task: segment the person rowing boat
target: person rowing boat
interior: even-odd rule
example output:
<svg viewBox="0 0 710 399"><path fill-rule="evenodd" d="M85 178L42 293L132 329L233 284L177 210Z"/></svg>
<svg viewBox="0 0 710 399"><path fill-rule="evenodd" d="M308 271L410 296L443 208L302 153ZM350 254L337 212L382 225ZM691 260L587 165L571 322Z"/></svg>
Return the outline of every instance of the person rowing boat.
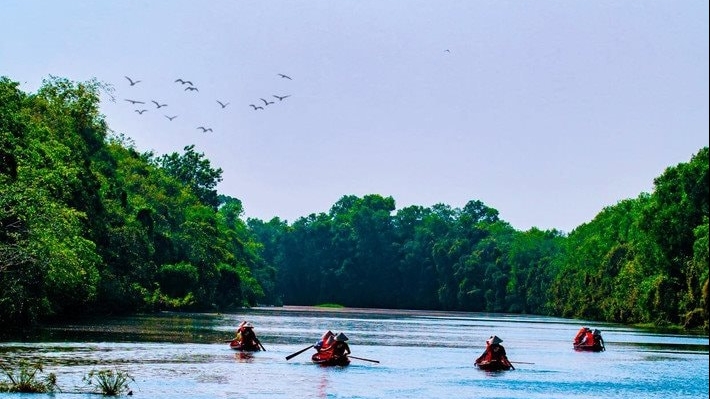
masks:
<svg viewBox="0 0 710 399"><path fill-rule="evenodd" d="M596 329L593 330L587 327L582 327L574 338L573 343L574 350L585 351L600 352L605 350L604 340L603 339L600 330Z"/></svg>
<svg viewBox="0 0 710 399"><path fill-rule="evenodd" d="M317 349L316 353L312 355L312 362L323 365L339 365L343 366L350 363L348 356L351 352L348 343L347 345L348 338L345 334L341 332L336 335L332 335L332 332L328 331L320 341L321 345L317 344L313 346Z"/></svg>
<svg viewBox="0 0 710 399"><path fill-rule="evenodd" d="M475 361L475 366L483 370L493 371L514 369L510 361L508 360L505 349L500 343L504 342L498 337L493 334L486 342L486 349Z"/></svg>
<svg viewBox="0 0 710 399"><path fill-rule="evenodd" d="M265 349L257 337L254 331L254 326L249 322L243 321L236 330L234 339L230 343L230 348L237 350L248 351L254 351L265 350Z"/></svg>

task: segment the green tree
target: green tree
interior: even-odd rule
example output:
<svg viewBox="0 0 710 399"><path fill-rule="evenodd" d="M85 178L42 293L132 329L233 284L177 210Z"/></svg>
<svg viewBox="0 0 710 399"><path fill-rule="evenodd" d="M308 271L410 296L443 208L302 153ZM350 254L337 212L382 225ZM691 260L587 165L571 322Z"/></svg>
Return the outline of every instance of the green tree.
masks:
<svg viewBox="0 0 710 399"><path fill-rule="evenodd" d="M213 169L209 160L205 158L204 154L196 152L193 145L184 146L184 154L180 155L176 153L169 154L161 156L156 159L158 163L166 172L191 189L204 205L209 206L216 210L219 205L219 201L218 194L215 188L222 179L222 168Z"/></svg>
<svg viewBox="0 0 710 399"><path fill-rule="evenodd" d="M2 284L5 289L0 300L0 320L28 323L52 315L75 312L84 304L95 299L98 278L97 265L100 261L95 244L85 237L91 233L89 216L98 209L92 206L97 195L93 190L96 186L87 167L90 163L90 140L93 134L100 135L105 127L93 104L98 102L98 85L94 83L74 85L59 79L46 81L38 94L28 96L19 92L15 84L4 78L0 82L0 95L4 99L0 108L2 157L10 162L0 177L1 222L9 228L2 238L0 254L11 261L4 266Z"/></svg>

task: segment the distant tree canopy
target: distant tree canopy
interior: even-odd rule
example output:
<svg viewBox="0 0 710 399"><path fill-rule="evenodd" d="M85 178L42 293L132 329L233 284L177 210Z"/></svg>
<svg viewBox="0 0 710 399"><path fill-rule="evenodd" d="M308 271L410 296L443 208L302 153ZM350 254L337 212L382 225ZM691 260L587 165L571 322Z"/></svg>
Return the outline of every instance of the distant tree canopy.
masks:
<svg viewBox="0 0 710 399"><path fill-rule="evenodd" d="M708 163L708 147L700 150L689 162L668 168L655 182L655 191L603 209L595 219L578 227L568 235L555 230L545 232L535 228L521 233L499 219L497 211L474 199L458 210L441 203L430 208L411 206L395 212L394 199L380 195L344 196L328 212L300 218L290 225L276 217L268 222L249 218L248 226L263 245L262 257L277 269L277 289L286 304L308 305L333 301L348 306L528 313L627 323L678 324L691 328L708 326Z"/></svg>
<svg viewBox="0 0 710 399"><path fill-rule="evenodd" d="M538 314L627 323L677 324L708 329L708 147L701 149L689 162L670 167L655 180L654 190L605 208L592 220L567 234L554 230L517 231L499 217L498 211L475 199L459 209L441 203L431 207L411 206L397 210L394 198L374 194L361 197L346 194L325 213L307 215L290 224L276 217L271 220L243 219L242 201L216 192L223 173L190 144L181 154L138 153L128 138L111 134L99 109L99 93L110 88L96 81L76 83L52 76L35 95L19 91L17 83L0 77L0 324L25 325L53 318L157 310L226 310L256 305L337 303L353 307L431 309Z"/></svg>

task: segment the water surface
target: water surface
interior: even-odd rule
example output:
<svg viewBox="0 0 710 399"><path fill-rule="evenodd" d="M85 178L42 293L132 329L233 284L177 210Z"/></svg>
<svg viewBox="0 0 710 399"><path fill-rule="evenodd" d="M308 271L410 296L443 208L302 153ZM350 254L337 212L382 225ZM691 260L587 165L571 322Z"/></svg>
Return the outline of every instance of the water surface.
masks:
<svg viewBox="0 0 710 399"><path fill-rule="evenodd" d="M136 398L527 398L695 398L708 398L708 337L704 336L655 332L622 326L544 317L496 314L285 307L255 309L233 314L164 314L107 319L94 322L48 327L22 337L0 341L0 359L12 363L22 359L43 361L45 371L56 373L62 393L51 395L0 394L0 397L44 399L49 398L86 398L89 391L82 379L89 371L110 368L129 372L136 381L130 384ZM353 356L380 361L376 363L354 359L349 367L320 367L309 362L312 349L286 362L285 357L315 342L326 329L347 333ZM490 373L476 369L472 361L482 352L486 339L493 333L500 337L516 370ZM267 351L248 354L234 352L223 341L232 337L237 324L244 319L250 320ZM608 351L598 353L574 352L570 341L583 324L602 330Z"/></svg>

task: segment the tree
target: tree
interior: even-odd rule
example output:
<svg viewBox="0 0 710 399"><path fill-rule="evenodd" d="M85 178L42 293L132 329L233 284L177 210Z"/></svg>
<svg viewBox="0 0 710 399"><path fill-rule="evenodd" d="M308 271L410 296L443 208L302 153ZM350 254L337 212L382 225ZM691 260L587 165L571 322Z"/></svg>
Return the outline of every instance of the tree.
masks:
<svg viewBox="0 0 710 399"><path fill-rule="evenodd" d="M2 237L0 244L0 255L12 262L6 263L0 281L5 289L0 299L0 319L25 324L48 316L75 312L83 305L95 299L98 277L97 266L100 261L95 244L87 238L91 231L88 219L97 208L92 206L96 197L95 187L89 168L90 142L92 135L101 135L105 127L94 106L99 101L95 84L73 85L61 80L46 81L38 94L27 96L17 91L17 85L3 78L0 84L2 130L0 134L0 147L3 159L9 160L9 165L3 168L0 176L1 220L9 229Z"/></svg>
<svg viewBox="0 0 710 399"><path fill-rule="evenodd" d="M222 180L222 168L213 169L209 160L205 158L204 153L197 153L194 149L195 145L189 145L184 148L184 154L180 155L176 153L161 156L156 159L158 163L166 172L191 189L204 205L209 206L216 210L219 205L218 193L215 189L216 185Z"/></svg>

